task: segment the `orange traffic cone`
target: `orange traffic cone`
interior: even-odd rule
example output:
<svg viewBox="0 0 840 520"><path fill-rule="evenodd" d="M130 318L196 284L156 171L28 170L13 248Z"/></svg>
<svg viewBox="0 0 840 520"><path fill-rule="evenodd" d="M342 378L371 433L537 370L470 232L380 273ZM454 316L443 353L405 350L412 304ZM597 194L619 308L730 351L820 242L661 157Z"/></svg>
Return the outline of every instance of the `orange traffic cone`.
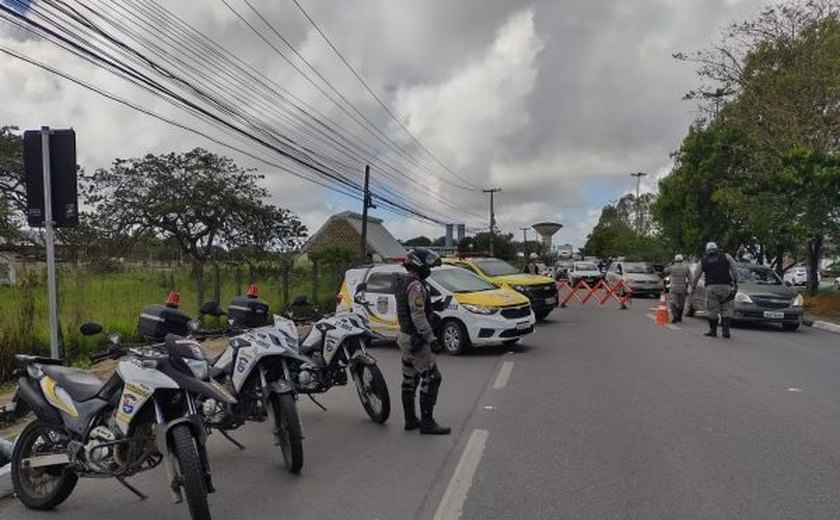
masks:
<svg viewBox="0 0 840 520"><path fill-rule="evenodd" d="M655 324L659 326L666 326L669 322L669 318L668 311L666 303L665 294L663 293L660 297L659 303L656 310L655 319Z"/></svg>

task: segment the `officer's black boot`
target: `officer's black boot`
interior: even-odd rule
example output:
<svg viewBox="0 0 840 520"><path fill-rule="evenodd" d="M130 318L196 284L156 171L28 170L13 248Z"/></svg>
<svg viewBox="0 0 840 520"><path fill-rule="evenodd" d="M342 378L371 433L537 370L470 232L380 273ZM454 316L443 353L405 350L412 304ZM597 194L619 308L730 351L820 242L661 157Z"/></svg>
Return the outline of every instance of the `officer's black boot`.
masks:
<svg viewBox="0 0 840 520"><path fill-rule="evenodd" d="M421 423L416 414L415 400L416 396L414 390L402 390L402 401L405 417L405 430L408 431L414 430L420 428Z"/></svg>
<svg viewBox="0 0 840 520"><path fill-rule="evenodd" d="M729 338L731 337L730 332L730 318L722 318L721 322L722 326L722 334L723 338Z"/></svg>
<svg viewBox="0 0 840 520"><path fill-rule="evenodd" d="M705 336L710 337L717 337L717 327L718 321L715 317L715 319L710 318L708 319L709 325L709 331L706 333L704 333Z"/></svg>
<svg viewBox="0 0 840 520"><path fill-rule="evenodd" d="M421 393L420 400L421 419L420 430L420 434L442 435L446 435L450 434L450 428L441 426L437 424L433 417L434 403L427 395Z"/></svg>

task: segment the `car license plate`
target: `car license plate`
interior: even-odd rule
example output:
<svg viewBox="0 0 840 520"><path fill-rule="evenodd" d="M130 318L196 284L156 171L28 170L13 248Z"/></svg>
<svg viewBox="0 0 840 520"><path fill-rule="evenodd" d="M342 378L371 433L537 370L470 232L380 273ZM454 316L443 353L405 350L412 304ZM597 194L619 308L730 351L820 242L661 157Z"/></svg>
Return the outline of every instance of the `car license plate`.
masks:
<svg viewBox="0 0 840 520"><path fill-rule="evenodd" d="M784 312L765 311L763 314L764 317L770 319L784 319Z"/></svg>
<svg viewBox="0 0 840 520"><path fill-rule="evenodd" d="M519 321L521 322L517 322L516 327L517 330L525 330L529 328L530 328L530 323L527 321Z"/></svg>
<svg viewBox="0 0 840 520"><path fill-rule="evenodd" d="M546 305L554 305L557 303L557 299L553 297L549 298L548 297L545 301Z"/></svg>

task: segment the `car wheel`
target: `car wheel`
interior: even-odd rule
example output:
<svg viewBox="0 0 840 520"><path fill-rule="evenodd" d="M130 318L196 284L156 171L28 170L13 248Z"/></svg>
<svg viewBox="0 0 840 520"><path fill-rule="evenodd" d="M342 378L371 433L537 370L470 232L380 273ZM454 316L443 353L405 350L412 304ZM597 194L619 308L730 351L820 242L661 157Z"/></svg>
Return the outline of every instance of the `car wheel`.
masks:
<svg viewBox="0 0 840 520"><path fill-rule="evenodd" d="M469 339L466 330L462 324L455 320L449 320L442 325L442 342L444 350L450 355L456 356L464 354L469 349Z"/></svg>

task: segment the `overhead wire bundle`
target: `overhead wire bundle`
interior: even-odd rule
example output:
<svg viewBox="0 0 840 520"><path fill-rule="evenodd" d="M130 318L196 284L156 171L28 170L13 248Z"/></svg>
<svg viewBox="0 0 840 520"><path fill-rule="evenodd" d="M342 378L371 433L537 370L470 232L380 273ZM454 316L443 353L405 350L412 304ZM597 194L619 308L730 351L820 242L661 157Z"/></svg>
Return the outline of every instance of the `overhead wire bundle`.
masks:
<svg viewBox="0 0 840 520"><path fill-rule="evenodd" d="M464 212L462 204L434 189L434 183L452 193L456 190L475 191L475 187L450 170L410 132L358 74L297 2L298 8L387 113L411 139L412 144L448 172L444 174L414 156L406 146L389 136L343 95L291 45L248 0L243 1L276 38L280 40L305 67L299 66L227 0L221 0L235 15L346 116L344 124L318 110L154 0L91 1L47 0L32 3L21 0L5 0L7 5L0 3L0 19L50 42L163 101L191 117L189 124L169 114L165 115L76 76L2 45L0 51L53 73L129 107L202 136L270 166L360 201L364 193L360 178L363 164L370 164L378 174L373 181L372 195L377 204L390 212L427 223L442 224L464 221L464 216L482 217Z"/></svg>

